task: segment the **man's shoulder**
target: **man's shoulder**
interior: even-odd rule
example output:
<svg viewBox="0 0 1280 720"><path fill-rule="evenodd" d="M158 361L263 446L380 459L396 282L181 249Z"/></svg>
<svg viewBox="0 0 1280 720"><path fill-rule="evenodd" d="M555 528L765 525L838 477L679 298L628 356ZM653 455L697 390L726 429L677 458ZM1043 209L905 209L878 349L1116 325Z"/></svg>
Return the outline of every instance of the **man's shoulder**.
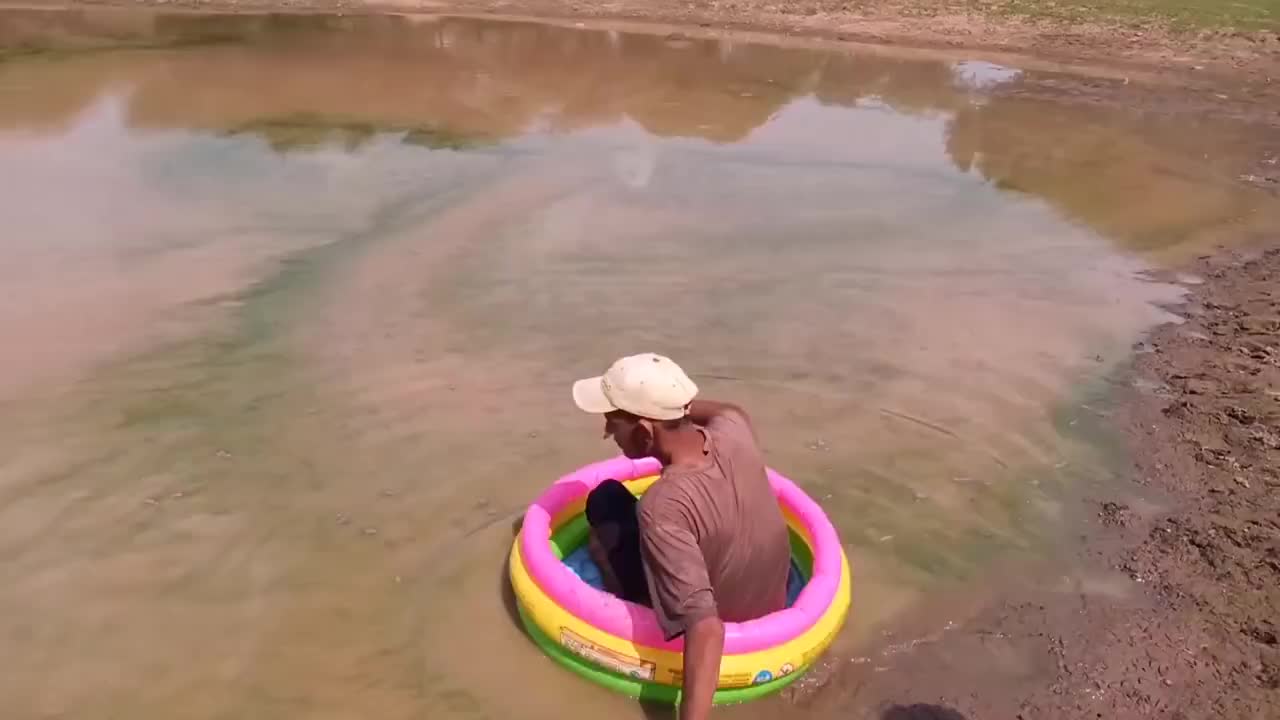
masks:
<svg viewBox="0 0 1280 720"><path fill-rule="evenodd" d="M714 441L727 441L737 444L746 444L752 446L757 444L754 429L750 419L743 411L731 407L713 417L706 425L706 430L712 437Z"/></svg>
<svg viewBox="0 0 1280 720"><path fill-rule="evenodd" d="M658 480L651 485L639 499L639 513L652 513L678 501L679 491L679 477L669 474L665 469Z"/></svg>
<svg viewBox="0 0 1280 720"><path fill-rule="evenodd" d="M683 516L691 501L691 494L687 487L689 480L686 473L671 471L665 468L661 477L640 498L638 511L642 519L668 519L673 516Z"/></svg>

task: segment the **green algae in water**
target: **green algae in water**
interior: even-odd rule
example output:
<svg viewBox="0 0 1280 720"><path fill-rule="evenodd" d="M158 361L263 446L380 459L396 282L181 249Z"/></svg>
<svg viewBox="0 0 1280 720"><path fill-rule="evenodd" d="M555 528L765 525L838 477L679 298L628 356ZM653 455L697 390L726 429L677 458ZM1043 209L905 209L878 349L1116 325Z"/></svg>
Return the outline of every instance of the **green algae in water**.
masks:
<svg viewBox="0 0 1280 720"><path fill-rule="evenodd" d="M379 125L360 120L305 113L284 116L265 118L246 123L224 131L223 135L229 137L252 135L262 137L273 150L281 153L314 149L322 146L337 144L349 152L357 150L377 137L385 135L399 136L400 143L435 150L449 150L460 151L495 145L498 141L481 135L469 135L446 129L420 125L416 126Z"/></svg>

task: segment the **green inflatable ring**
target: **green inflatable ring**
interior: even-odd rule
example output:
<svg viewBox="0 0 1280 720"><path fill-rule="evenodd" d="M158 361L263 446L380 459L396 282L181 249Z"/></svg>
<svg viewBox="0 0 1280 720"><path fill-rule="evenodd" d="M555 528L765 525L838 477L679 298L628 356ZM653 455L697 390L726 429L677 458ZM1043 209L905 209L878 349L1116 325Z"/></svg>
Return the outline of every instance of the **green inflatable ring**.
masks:
<svg viewBox="0 0 1280 720"><path fill-rule="evenodd" d="M560 665L587 679L614 691L646 702L671 705L678 704L681 692L679 688L630 678L600 668L582 660L551 639L527 617L522 607L516 604L524 627L536 645ZM743 703L779 692L804 675L808 667L800 667L794 672L764 683L745 687L716 690L712 703L719 705ZM584 515L579 515L563 525L550 539L553 553L561 559L584 542L589 529ZM802 575L806 577L812 572L812 555L803 541L792 532L790 539L793 553Z"/></svg>
<svg viewBox="0 0 1280 720"><path fill-rule="evenodd" d="M674 705L679 703L681 690L675 687L628 678L599 668L583 661L546 636L539 628L526 617L523 609L518 607L521 619L527 632L538 647L560 665L587 679L614 691L643 701L658 704ZM795 672L768 682L746 687L717 690L713 697L713 704L720 705L743 703L779 692L797 680L808 668L800 668Z"/></svg>

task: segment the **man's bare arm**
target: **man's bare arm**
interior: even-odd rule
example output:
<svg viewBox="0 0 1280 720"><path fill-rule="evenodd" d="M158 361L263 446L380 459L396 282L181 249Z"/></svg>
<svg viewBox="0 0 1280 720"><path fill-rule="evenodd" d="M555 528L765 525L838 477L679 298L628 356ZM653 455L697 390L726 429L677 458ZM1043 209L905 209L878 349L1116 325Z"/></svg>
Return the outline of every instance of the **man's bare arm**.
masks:
<svg viewBox="0 0 1280 720"><path fill-rule="evenodd" d="M616 575L612 564L607 552L593 530L588 537L588 551L593 561L600 570L604 586L606 591L621 598L624 594L621 582Z"/></svg>
<svg viewBox="0 0 1280 720"><path fill-rule="evenodd" d="M690 403L687 415L694 422L700 425L705 425L717 416L730 413L735 413L749 421L749 415L739 406L729 403L700 399L696 399Z"/></svg>
<svg viewBox="0 0 1280 720"><path fill-rule="evenodd" d="M714 693L717 687L724 642L724 626L721 620L713 614L695 621L686 631L684 639L682 695L680 705L678 720L707 720L712 706Z"/></svg>

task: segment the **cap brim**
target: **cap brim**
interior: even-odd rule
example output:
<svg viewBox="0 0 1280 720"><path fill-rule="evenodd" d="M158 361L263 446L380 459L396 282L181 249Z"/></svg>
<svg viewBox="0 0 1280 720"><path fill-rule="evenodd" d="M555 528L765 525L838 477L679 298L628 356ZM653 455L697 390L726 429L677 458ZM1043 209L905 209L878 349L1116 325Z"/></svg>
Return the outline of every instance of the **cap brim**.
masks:
<svg viewBox="0 0 1280 720"><path fill-rule="evenodd" d="M572 390L574 402L582 411L593 414L603 414L611 412L617 409L603 392L601 377L594 377L580 380L574 383Z"/></svg>

